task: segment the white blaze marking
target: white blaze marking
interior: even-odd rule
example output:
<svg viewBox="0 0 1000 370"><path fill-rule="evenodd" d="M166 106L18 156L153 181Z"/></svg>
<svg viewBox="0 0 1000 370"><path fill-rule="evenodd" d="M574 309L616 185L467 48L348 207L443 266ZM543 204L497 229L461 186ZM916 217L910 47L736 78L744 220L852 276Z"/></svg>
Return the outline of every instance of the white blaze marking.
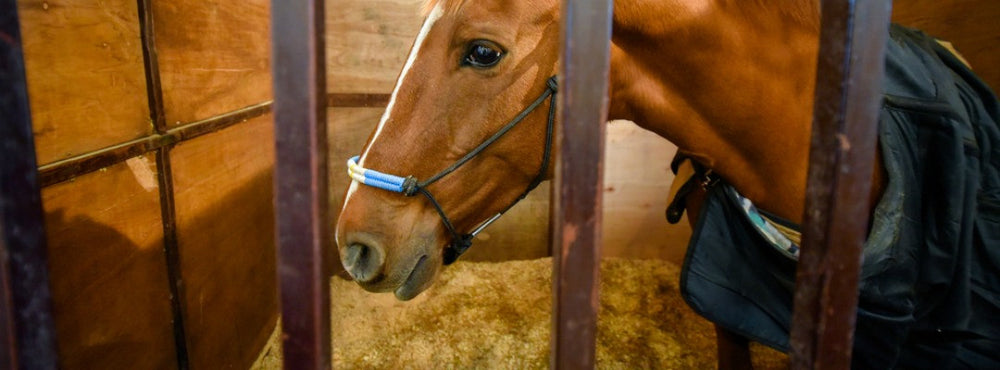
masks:
<svg viewBox="0 0 1000 370"><path fill-rule="evenodd" d="M369 151L379 136L389 118L400 88L409 71L418 55L421 47L430 30L435 23L443 14L443 9L440 1L432 10L425 21L414 43L414 45L402 70L398 80L391 95L390 100L377 126L375 133L365 149L358 162L359 166L364 167L366 158ZM344 205L342 211L346 208L351 197L360 184L355 180L352 181L345 197ZM339 233L335 233L335 239L339 237ZM339 239L337 243L339 246Z"/></svg>

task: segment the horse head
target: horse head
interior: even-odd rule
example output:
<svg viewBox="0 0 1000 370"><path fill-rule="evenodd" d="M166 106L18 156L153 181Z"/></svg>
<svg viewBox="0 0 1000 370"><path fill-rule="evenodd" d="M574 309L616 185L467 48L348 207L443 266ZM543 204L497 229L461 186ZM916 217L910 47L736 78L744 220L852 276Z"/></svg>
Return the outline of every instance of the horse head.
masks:
<svg viewBox="0 0 1000 370"><path fill-rule="evenodd" d="M452 262L469 244L475 232L511 206L548 174L555 88L554 77L558 60L559 9L556 1L483 1L442 0L429 2L427 17L414 43L381 120L359 156L349 160L349 173L354 179L348 189L335 234L344 267L364 289L377 292L393 291L398 299L412 299L432 283L443 265Z"/></svg>

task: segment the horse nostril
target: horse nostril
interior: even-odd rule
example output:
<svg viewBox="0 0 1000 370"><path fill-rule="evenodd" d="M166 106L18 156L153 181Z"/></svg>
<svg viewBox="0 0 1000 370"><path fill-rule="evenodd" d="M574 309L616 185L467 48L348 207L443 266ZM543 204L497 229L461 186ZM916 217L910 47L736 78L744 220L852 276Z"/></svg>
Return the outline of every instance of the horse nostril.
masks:
<svg viewBox="0 0 1000 370"><path fill-rule="evenodd" d="M381 254L377 248L373 248L363 244L354 243L347 247L345 253L343 263L344 267L357 282L367 282L373 280L381 270L382 262Z"/></svg>

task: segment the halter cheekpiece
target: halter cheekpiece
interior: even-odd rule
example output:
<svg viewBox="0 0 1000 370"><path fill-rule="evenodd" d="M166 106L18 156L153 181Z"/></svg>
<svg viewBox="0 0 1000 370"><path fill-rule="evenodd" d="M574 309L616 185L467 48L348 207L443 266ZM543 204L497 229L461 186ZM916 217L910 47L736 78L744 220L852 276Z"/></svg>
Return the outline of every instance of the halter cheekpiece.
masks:
<svg viewBox="0 0 1000 370"><path fill-rule="evenodd" d="M435 208L452 237L452 241L446 246L443 256L444 265L451 264L471 246L473 238L521 200L542 181L548 169L554 130L555 106L554 96L558 92L556 75L546 81L546 88L540 96L493 135L450 166L422 182L413 176L402 177L364 168L359 163L359 156L352 157L347 162L349 176L354 180L366 185L389 191L400 193L408 197L418 194L423 194ZM508 132L544 102L550 99L542 163L536 176L521 195L501 211L480 224L467 234L460 234L455 228L438 202L426 187L430 185L456 170L461 166L478 155Z"/></svg>

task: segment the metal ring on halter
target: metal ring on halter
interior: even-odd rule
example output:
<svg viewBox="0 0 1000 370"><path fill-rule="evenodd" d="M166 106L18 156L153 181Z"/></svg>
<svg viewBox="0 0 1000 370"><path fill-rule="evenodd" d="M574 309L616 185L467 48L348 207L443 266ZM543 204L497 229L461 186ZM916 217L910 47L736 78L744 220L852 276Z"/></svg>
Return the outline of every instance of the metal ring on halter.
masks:
<svg viewBox="0 0 1000 370"><path fill-rule="evenodd" d="M442 219L443 224L452 236L452 240L444 250L443 260L446 265L453 262L471 246L473 238L521 200L542 181L548 169L552 145L556 104L554 98L558 90L557 77L553 76L546 81L546 90L533 102L493 135L450 166L424 181L419 181L413 176L402 177L364 168L359 164L360 160L358 155L347 160L348 174L352 179L365 185L410 196L421 193L430 201ZM440 205L426 187L451 173L482 152L490 145L494 143L524 119L547 99L550 100L547 121L546 135L541 166L534 179L520 196L500 212L477 226L470 233L464 234L458 233Z"/></svg>

